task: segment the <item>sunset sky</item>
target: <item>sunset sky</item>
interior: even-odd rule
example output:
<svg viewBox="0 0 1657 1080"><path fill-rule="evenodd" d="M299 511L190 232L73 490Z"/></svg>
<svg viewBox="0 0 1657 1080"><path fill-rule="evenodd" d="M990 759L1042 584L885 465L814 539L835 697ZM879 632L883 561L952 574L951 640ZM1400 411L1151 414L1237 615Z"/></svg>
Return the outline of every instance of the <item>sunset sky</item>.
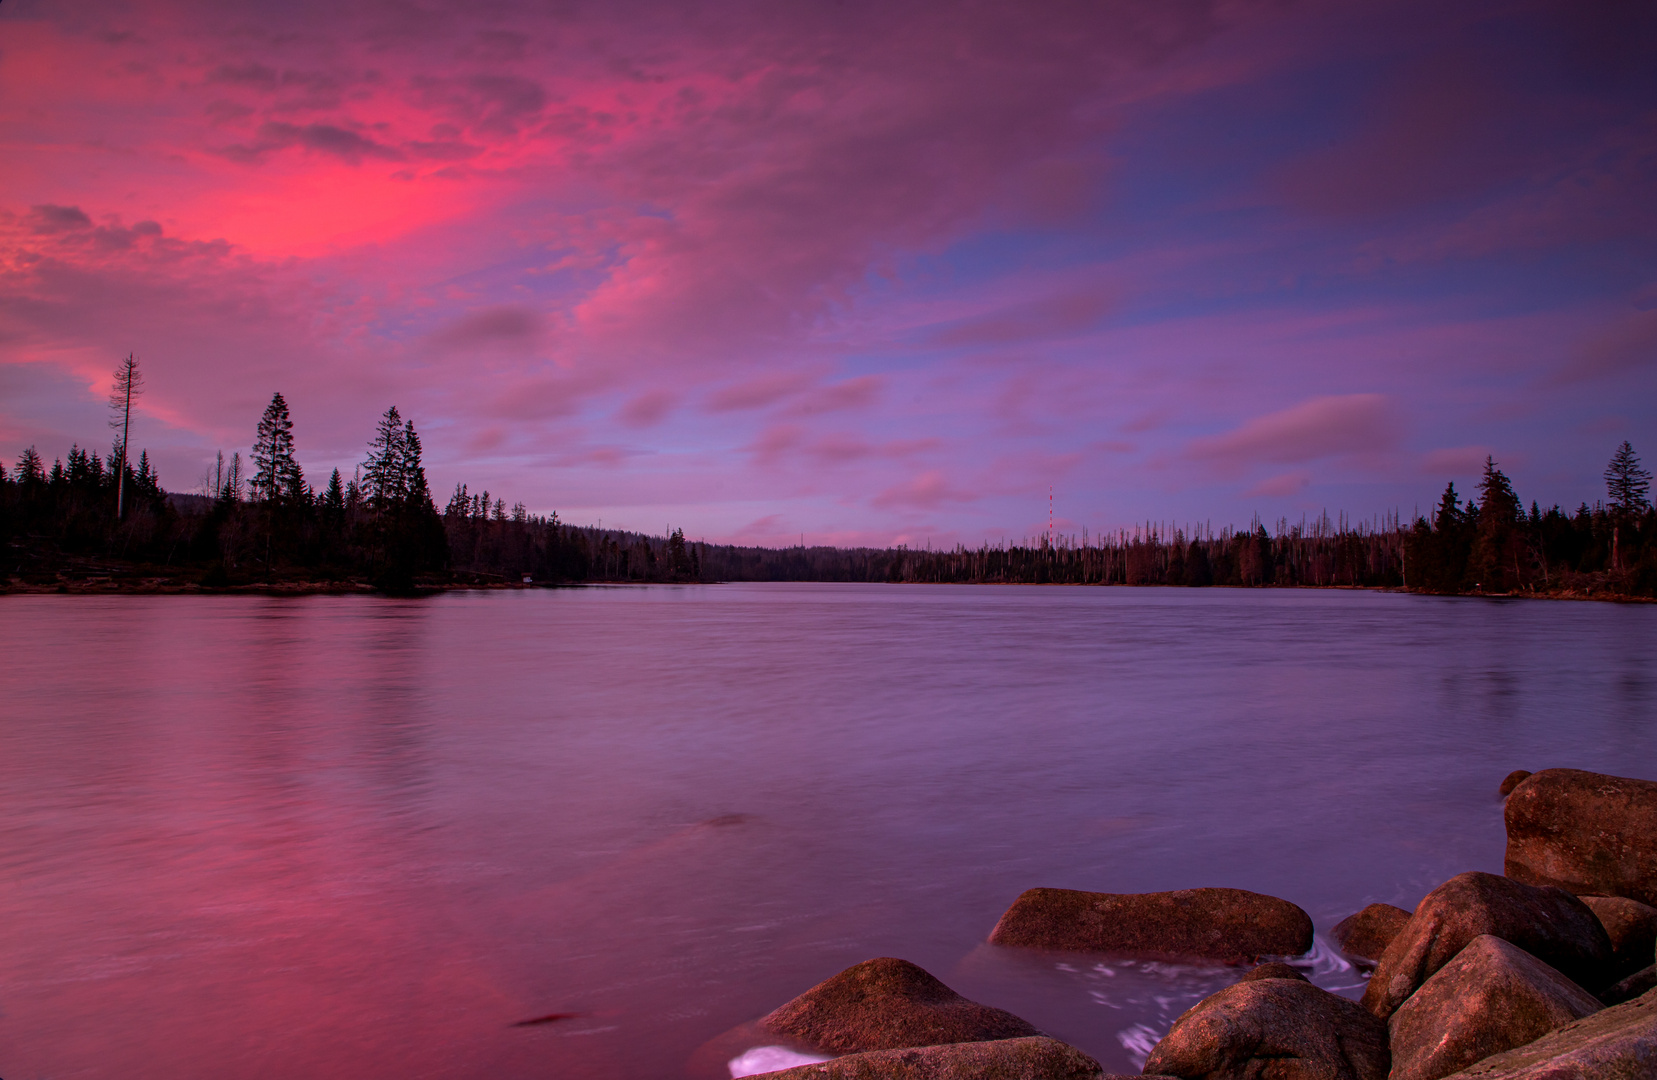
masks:
<svg viewBox="0 0 1657 1080"><path fill-rule="evenodd" d="M1526 500L1572 505L1604 493L1599 474L1620 440L1657 460L1657 4L1628 3L1077 3L730 2L714 3L224 3L7 0L0 4L0 461L110 443L104 399L117 358L136 351L148 376L132 446L147 447L167 489L194 491L216 450L244 452L273 391L291 403L301 464L314 485L362 460L376 417L393 403L419 427L440 504L458 481L568 520L766 544L1000 542L1044 530L1051 486L1060 531L1106 530L1149 519L1223 524L1346 511L1358 517L1429 507L1448 479L1467 491L1490 453Z"/></svg>

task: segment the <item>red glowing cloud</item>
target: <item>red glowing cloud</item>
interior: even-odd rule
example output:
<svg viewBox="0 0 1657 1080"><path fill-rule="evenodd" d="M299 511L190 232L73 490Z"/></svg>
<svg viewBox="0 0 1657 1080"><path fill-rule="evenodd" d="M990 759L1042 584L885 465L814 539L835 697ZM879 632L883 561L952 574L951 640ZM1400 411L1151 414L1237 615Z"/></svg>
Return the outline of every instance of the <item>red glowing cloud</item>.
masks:
<svg viewBox="0 0 1657 1080"><path fill-rule="evenodd" d="M312 474L358 461L373 417L393 401L422 425L436 487L463 480L574 518L654 526L667 513L706 537L798 533L861 537L1018 535L1046 517L1028 492L1070 483L1068 517L1102 526L1151 515L1225 516L1345 497L1418 502L1419 464L1438 447L1548 439L1556 477L1597 475L1605 392L1631 427L1649 420L1649 323L1654 214L1652 20L1634 13L1358 3L1333 14L1264 4L1059 2L1036 18L1008 6L595 5L409 9L389 3L251 8L171 0L61 8L33 1L0 7L0 132L9 151L0 185L0 460L37 441L48 455L104 437L97 406L114 357L136 349L152 374L139 432L171 488L188 490L215 449L245 446L261 405L279 388L294 407L302 459Z"/></svg>

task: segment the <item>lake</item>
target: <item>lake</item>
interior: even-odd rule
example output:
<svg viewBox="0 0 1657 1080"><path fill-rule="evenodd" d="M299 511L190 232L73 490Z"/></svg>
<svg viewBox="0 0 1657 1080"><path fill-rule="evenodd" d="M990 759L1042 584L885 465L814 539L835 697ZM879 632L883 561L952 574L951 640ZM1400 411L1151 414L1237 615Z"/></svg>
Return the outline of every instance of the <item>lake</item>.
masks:
<svg viewBox="0 0 1657 1080"><path fill-rule="evenodd" d="M1502 869L1500 781L1510 769L1567 766L1657 779L1657 607L1316 591L769 584L452 593L414 601L359 597L5 596L0 607L0 1076L26 1077L683 1078L699 1046L857 961L886 954L915 961L970 998L1005 1008L1126 1072L1180 1011L1239 972L996 949L983 940L1019 891L1037 885L1124 892L1227 885L1289 898L1310 912L1324 941L1334 923L1372 900L1408 906L1455 872ZM1323 944L1308 964L1320 984L1356 996L1363 979Z"/></svg>

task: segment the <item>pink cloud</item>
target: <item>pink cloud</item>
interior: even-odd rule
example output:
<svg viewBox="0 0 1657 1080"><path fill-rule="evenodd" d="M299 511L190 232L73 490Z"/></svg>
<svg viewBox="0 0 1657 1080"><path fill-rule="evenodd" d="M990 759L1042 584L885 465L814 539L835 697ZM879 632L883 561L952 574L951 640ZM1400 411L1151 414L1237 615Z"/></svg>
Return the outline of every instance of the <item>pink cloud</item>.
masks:
<svg viewBox="0 0 1657 1080"><path fill-rule="evenodd" d="M733 385L722 387L710 395L707 401L707 409L715 413L757 409L771 405L801 391L813 381L809 374L797 372L767 374Z"/></svg>
<svg viewBox="0 0 1657 1080"><path fill-rule="evenodd" d="M677 395L667 390L654 390L644 392L630 399L623 407L618 415L623 422L633 427L651 427L661 422L677 403Z"/></svg>
<svg viewBox="0 0 1657 1080"><path fill-rule="evenodd" d="M1645 310L1625 316L1581 344L1557 376L1558 382L1573 383L1606 378L1627 377L1646 370L1657 369L1657 310Z"/></svg>
<svg viewBox="0 0 1657 1080"><path fill-rule="evenodd" d="M882 376L869 375L854 378L814 389L804 394L787 410L790 416L812 416L833 412L866 408L875 401L886 381Z"/></svg>
<svg viewBox="0 0 1657 1080"><path fill-rule="evenodd" d="M1301 470L1276 475L1259 482L1243 493L1249 496L1285 497L1298 494L1310 485L1311 477L1308 472Z"/></svg>
<svg viewBox="0 0 1657 1080"><path fill-rule="evenodd" d="M980 498L980 494L952 485L940 471L929 470L908 481L891 486L877 494L871 501L872 506L883 509L934 510L947 503L969 503Z"/></svg>
<svg viewBox="0 0 1657 1080"><path fill-rule="evenodd" d="M1390 399L1382 394L1368 393L1314 398L1294 406L1247 421L1230 432L1191 440L1187 455L1230 472L1257 463L1304 463L1338 455L1363 454L1395 447L1402 433Z"/></svg>
<svg viewBox="0 0 1657 1080"><path fill-rule="evenodd" d="M1090 329L1113 307L1112 297L1101 293L1082 292L1048 298L962 321L933 335L933 342L940 345L998 345L1054 338Z"/></svg>
<svg viewBox="0 0 1657 1080"><path fill-rule="evenodd" d="M1435 477L1480 475L1486 458L1493 453L1487 445L1473 445L1435 449L1423 454L1421 460L1421 472Z"/></svg>

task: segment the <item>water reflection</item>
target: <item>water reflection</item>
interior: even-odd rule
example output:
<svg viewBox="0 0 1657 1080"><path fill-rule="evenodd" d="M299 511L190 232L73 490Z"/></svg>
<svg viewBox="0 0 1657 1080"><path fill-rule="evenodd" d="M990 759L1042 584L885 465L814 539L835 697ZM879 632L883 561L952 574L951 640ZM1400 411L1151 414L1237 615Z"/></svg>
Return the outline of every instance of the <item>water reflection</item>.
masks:
<svg viewBox="0 0 1657 1080"><path fill-rule="evenodd" d="M1506 604L1344 593L902 587L736 586L460 595L432 599L0 598L0 794L8 813L0 860L0 1075L217 1077L222 1074L675 1077L698 1046L855 962L880 954L911 958L969 996L1013 1011L1124 1071L1186 1005L1238 975L1227 969L1149 969L989 948L982 939L1011 898L1032 885L1131 891L1223 884L1291 898L1325 929L1372 900L1407 905L1459 870L1501 868L1499 779L1512 768L1566 765L1657 777L1657 610L1581 604ZM1349 994L1359 984L1318 953L1313 978Z"/></svg>

